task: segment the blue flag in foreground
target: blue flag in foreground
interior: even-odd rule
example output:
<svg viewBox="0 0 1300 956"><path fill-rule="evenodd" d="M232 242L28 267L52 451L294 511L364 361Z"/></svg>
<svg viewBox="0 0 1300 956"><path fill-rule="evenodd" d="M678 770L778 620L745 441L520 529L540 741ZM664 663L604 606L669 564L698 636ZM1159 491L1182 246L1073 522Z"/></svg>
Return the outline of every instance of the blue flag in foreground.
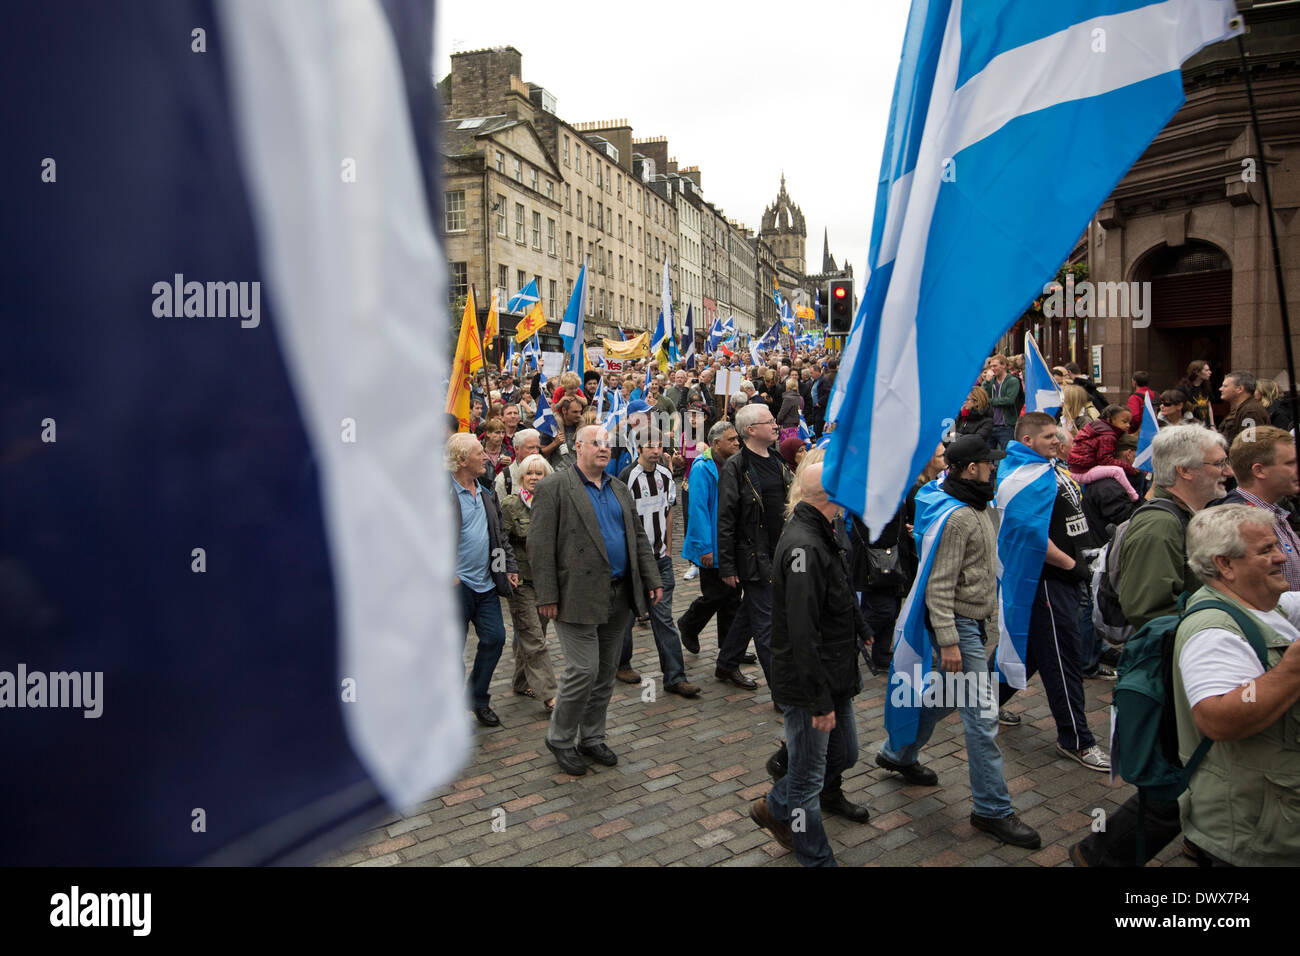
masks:
<svg viewBox="0 0 1300 956"><path fill-rule="evenodd" d="M576 371L580 377L585 373L585 352L584 329L588 279L585 263L580 269L578 277L575 283L559 329L569 360L567 364L568 370Z"/></svg>
<svg viewBox="0 0 1300 956"><path fill-rule="evenodd" d="M920 712L927 681L933 670L932 632L927 625L925 594L940 536L948 518L962 503L945 492L936 480L921 487L916 496L916 518L913 531L919 557L917 574L911 589L900 611L894 633L894 653L891 661L884 721L890 749L895 753L916 741Z"/></svg>
<svg viewBox="0 0 1300 956"><path fill-rule="evenodd" d="M1031 334L1025 333L1025 369L1024 373L1025 411L1039 411L1056 417L1063 403L1063 395L1035 340Z"/></svg>
<svg viewBox="0 0 1300 956"><path fill-rule="evenodd" d="M30 6L10 11L4 61L43 93L11 100L5 126L6 228L0 242L6 312L48 320L9 323L0 421L6 455L0 509L4 557L0 730L0 864L60 866L310 863L361 827L419 803L454 774L469 750L460 628L446 539L455 504L447 469L429 467L444 437L442 376L448 367L447 261L432 227L441 192L435 93L426 80L433 49L432 3L399 2L314 5L305 31L301 4L154 2L82 5L72 17ZM64 706L13 707L12 671L27 666L27 682L61 673L74 679ZM174 285L208 290L207 317L185 317L149 294ZM337 202L338 173L320 160L348 155L379 184ZM57 186L17 170L44 155L59 159ZM199 23L220 52L194 56L186 39ZM43 415L57 417L57 443L37 440Z"/></svg>
<svg viewBox="0 0 1300 956"><path fill-rule="evenodd" d="M1204 46L1231 35L1232 0L1058 0L1051 2L913 0L883 153L869 258L870 277L843 357L826 419L839 423L827 456L824 480L834 500L863 517L873 532L884 527L931 454L943 420L959 407L992 344L1023 312L1069 253L1087 221L1184 100L1180 64ZM1086 128L1093 149L1062 152L1059 145ZM979 289L954 308L954 290ZM965 254L973 239L980 245L980 256ZM1107 45L1104 55L1094 47L1099 35Z"/></svg>
<svg viewBox="0 0 1300 956"><path fill-rule="evenodd" d="M1134 463L1137 468L1148 473L1153 473L1152 443L1159 430L1158 420L1150 399L1149 393L1144 393L1144 405L1137 450L1137 455Z"/></svg>
<svg viewBox="0 0 1300 956"><path fill-rule="evenodd" d="M1011 441L999 469L995 504L1001 515L998 533L996 570L999 586L999 639L996 655L997 666L1002 680L1018 690L1026 686L1025 652L1031 612L1047 551L1049 524L1059 484L1054 462L1039 455L1022 441Z"/></svg>
<svg viewBox="0 0 1300 956"><path fill-rule="evenodd" d="M539 391L535 417L533 426L536 430L550 438L555 438L556 422L547 397L547 384L544 372L539 372Z"/></svg>

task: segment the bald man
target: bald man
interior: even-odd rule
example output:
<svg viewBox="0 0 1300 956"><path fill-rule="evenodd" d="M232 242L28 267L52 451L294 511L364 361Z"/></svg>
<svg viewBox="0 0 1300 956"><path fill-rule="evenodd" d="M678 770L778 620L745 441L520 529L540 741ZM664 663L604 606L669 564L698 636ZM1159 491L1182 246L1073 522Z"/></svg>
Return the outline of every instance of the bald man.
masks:
<svg viewBox="0 0 1300 956"><path fill-rule="evenodd" d="M850 573L835 537L833 522L843 511L830 502L822 485L822 463L810 465L800 477L801 499L782 532L773 559L773 602L771 648L771 687L773 699L783 708L789 769L766 796L750 806L751 819L769 831L806 866L835 866L835 859L822 824L822 811L867 817L866 809L849 804L840 791L822 793L825 779L837 779L856 762L858 746L852 700L862 688L857 663L855 599Z"/></svg>

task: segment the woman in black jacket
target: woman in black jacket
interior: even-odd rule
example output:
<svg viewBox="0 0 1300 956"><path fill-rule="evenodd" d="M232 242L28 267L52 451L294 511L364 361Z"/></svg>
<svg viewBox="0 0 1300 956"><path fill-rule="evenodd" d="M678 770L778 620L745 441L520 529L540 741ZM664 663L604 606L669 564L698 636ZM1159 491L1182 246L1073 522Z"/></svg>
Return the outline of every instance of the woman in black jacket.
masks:
<svg viewBox="0 0 1300 956"><path fill-rule="evenodd" d="M991 444L994 424L987 391L979 385L971 389L967 399L963 404L955 429L956 435L976 434L987 444Z"/></svg>

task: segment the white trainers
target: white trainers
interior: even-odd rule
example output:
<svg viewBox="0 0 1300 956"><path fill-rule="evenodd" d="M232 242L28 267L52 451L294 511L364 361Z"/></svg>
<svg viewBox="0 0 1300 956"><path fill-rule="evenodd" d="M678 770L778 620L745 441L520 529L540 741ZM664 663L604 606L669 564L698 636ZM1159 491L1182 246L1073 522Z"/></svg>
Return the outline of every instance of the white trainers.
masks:
<svg viewBox="0 0 1300 956"><path fill-rule="evenodd" d="M697 565L692 564L683 575L684 580L693 580L697 578L699 574L699 569Z"/></svg>
<svg viewBox="0 0 1300 956"><path fill-rule="evenodd" d="M1057 750L1059 754L1072 760L1089 769L1100 772L1110 772L1110 762L1108 754L1097 745L1078 751L1069 750L1057 744Z"/></svg>

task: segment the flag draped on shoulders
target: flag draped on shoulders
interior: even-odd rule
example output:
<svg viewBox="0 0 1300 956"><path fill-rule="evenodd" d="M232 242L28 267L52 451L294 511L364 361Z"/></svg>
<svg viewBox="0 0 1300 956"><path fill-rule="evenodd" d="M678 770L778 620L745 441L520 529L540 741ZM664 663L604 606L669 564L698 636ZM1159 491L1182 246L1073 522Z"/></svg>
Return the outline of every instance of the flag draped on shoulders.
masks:
<svg viewBox="0 0 1300 956"><path fill-rule="evenodd" d="M995 658L1001 679L1018 690L1026 686L1026 642L1035 593L1041 578L1047 550L1049 525L1057 491L1057 477L1054 462L1039 455L1020 440L1008 444L999 472L995 504L1001 516L998 534L996 567L999 589L999 639Z"/></svg>
<svg viewBox="0 0 1300 956"><path fill-rule="evenodd" d="M933 655L932 632L927 625L925 595L939 541L948 518L962 503L945 492L938 481L932 481L920 489L916 496L916 516L913 533L919 557L917 574L899 614L894 633L894 653L891 663L885 713L885 723L890 749L896 752L916 741L921 707L928 677L933 671Z"/></svg>

